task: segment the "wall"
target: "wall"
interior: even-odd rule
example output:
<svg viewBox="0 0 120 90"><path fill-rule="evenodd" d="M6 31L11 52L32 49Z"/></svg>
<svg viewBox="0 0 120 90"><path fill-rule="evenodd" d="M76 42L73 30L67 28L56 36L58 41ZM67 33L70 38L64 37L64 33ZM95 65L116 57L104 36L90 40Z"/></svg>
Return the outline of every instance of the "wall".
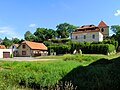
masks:
<svg viewBox="0 0 120 90"><path fill-rule="evenodd" d="M31 56L31 51L28 45L25 44L26 45L24 49L22 46L23 44L21 44L18 48L18 56ZM26 55L22 55L22 51L26 51Z"/></svg>
<svg viewBox="0 0 120 90"><path fill-rule="evenodd" d="M109 26L106 27L100 27L101 32L103 33L104 37L108 37L109 35ZM104 29L104 32L102 32L102 28Z"/></svg>
<svg viewBox="0 0 120 90"><path fill-rule="evenodd" d="M10 52L10 56L12 53L12 49L0 49L0 58L3 58L3 52Z"/></svg>
<svg viewBox="0 0 120 90"><path fill-rule="evenodd" d="M90 32L88 33L82 33L76 34L72 34L72 41L74 41L85 42L83 41L88 42L99 41L103 41L103 36L101 32ZM93 39L93 37L91 36L95 35L95 39ZM86 39L84 39L84 35L86 35ZM76 35L78 38L79 39L76 39Z"/></svg>

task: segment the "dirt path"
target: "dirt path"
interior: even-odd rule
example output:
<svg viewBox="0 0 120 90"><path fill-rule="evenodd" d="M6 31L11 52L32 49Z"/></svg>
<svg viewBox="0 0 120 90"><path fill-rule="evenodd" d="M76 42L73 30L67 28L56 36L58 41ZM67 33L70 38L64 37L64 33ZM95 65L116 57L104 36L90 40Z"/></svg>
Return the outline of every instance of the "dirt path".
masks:
<svg viewBox="0 0 120 90"><path fill-rule="evenodd" d="M47 61L52 61L57 59L39 59L31 57L15 57L13 58L1 58L0 60L7 61L42 61L40 62Z"/></svg>

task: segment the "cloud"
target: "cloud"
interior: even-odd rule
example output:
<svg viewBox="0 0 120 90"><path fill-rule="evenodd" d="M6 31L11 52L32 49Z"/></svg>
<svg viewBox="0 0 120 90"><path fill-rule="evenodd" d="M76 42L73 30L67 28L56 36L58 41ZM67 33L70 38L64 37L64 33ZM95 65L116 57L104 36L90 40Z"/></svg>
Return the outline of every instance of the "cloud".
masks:
<svg viewBox="0 0 120 90"><path fill-rule="evenodd" d="M9 38L15 38L16 37L17 38L21 37L13 30L15 29L10 27L4 26L6 27L0 27L0 36L5 37L5 36Z"/></svg>
<svg viewBox="0 0 120 90"><path fill-rule="evenodd" d="M36 27L36 24L30 24L29 27Z"/></svg>
<svg viewBox="0 0 120 90"><path fill-rule="evenodd" d="M117 16L120 16L120 10L117 10L115 14L113 15Z"/></svg>

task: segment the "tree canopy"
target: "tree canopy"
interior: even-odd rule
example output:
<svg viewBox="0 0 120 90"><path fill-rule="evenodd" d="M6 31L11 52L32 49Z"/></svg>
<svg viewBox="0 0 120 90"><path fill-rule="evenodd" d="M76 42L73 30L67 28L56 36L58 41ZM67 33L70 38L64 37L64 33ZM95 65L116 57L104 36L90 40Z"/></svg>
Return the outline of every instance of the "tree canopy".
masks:
<svg viewBox="0 0 120 90"><path fill-rule="evenodd" d="M27 31L24 35L25 40L30 41L35 41L36 38L34 34L33 34L29 31Z"/></svg>
<svg viewBox="0 0 120 90"><path fill-rule="evenodd" d="M58 38L67 38L71 35L69 34L75 30L75 28L78 28L75 26L67 23L64 23L60 24L56 26L57 30L56 30L58 34Z"/></svg>
<svg viewBox="0 0 120 90"><path fill-rule="evenodd" d="M4 47L8 47L7 48L11 46L12 44L12 40L11 40L6 37L5 37L2 42L1 44L6 46Z"/></svg>
<svg viewBox="0 0 120 90"><path fill-rule="evenodd" d="M116 39L114 40L118 41L118 42L120 46L120 25L113 25L112 24L111 29L115 34L114 33L111 37L111 39Z"/></svg>
<svg viewBox="0 0 120 90"><path fill-rule="evenodd" d="M57 32L56 31L52 29L42 28L37 28L35 32L34 33L35 37L36 35L36 41L41 42L45 41L49 39L56 38L57 34Z"/></svg>

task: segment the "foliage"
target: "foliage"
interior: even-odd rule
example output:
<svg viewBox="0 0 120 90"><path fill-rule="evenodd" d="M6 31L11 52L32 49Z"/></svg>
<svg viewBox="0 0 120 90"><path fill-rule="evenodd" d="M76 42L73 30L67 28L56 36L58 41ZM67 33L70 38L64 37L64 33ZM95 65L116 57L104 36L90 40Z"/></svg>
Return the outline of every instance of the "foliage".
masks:
<svg viewBox="0 0 120 90"><path fill-rule="evenodd" d="M10 47L12 44L12 40L11 40L6 37L5 37L2 42L1 44L6 46L4 47Z"/></svg>
<svg viewBox="0 0 120 90"><path fill-rule="evenodd" d="M27 31L24 35L25 40L30 41L35 41L36 39L35 35L34 35L29 31Z"/></svg>
<svg viewBox="0 0 120 90"><path fill-rule="evenodd" d="M49 42L56 43L65 43L71 41L71 39L61 38L63 39L52 39L48 40Z"/></svg>
<svg viewBox="0 0 120 90"><path fill-rule="evenodd" d="M61 44L56 44L58 43L54 44L50 46L48 46L49 52L52 48L56 53L57 54L65 54L69 52L71 47L69 45Z"/></svg>
<svg viewBox="0 0 120 90"><path fill-rule="evenodd" d="M119 90L120 88L119 84L120 82L120 57L118 58L116 58L111 60L105 59L101 59L94 62L87 66L80 66L76 68L75 68L61 79L62 82L67 81L71 81L73 85L77 86L77 90Z"/></svg>
<svg viewBox="0 0 120 90"><path fill-rule="evenodd" d="M12 54L11 53L10 58L13 58L15 56Z"/></svg>
<svg viewBox="0 0 120 90"><path fill-rule="evenodd" d="M119 46L120 44L120 26L118 25L112 25L111 28L111 30L115 33L111 38L116 40L117 41L118 41Z"/></svg>
<svg viewBox="0 0 120 90"><path fill-rule="evenodd" d="M13 38L13 40L12 40L14 44L19 44L20 40L17 38Z"/></svg>
<svg viewBox="0 0 120 90"><path fill-rule="evenodd" d="M49 39L55 38L57 35L56 31L52 30L54 29L41 28L37 28L37 29L34 33L35 37L36 35L36 40L37 42L41 42L45 41Z"/></svg>
<svg viewBox="0 0 120 90"><path fill-rule="evenodd" d="M67 54L66 56L65 54L63 60L68 61L77 61L81 62L88 61L90 62L95 61L101 58L98 56L96 56L92 55L94 56L86 55L77 54L75 55Z"/></svg>
<svg viewBox="0 0 120 90"><path fill-rule="evenodd" d="M120 26L118 25L113 25L112 24L111 29L114 33L119 34L120 30Z"/></svg>
<svg viewBox="0 0 120 90"><path fill-rule="evenodd" d="M58 38L67 38L71 35L69 34L74 31L77 27L73 25L66 23L62 23L56 26L57 30L56 30L58 34Z"/></svg>
<svg viewBox="0 0 120 90"><path fill-rule="evenodd" d="M107 54L114 53L115 49L115 46L111 44L92 44L88 46L84 46L84 48L81 48L82 52L86 54Z"/></svg>
<svg viewBox="0 0 120 90"><path fill-rule="evenodd" d="M11 62L3 61L5 62L0 62L0 69L1 67L0 74L0 79L1 85L8 87L7 89L9 89L9 88L14 86L18 87L22 87L22 86L31 88L38 89L41 87L50 86L55 85L57 82L58 81L70 71L74 68L78 66L80 64L77 62L72 61L68 62L63 61L47 62Z"/></svg>

